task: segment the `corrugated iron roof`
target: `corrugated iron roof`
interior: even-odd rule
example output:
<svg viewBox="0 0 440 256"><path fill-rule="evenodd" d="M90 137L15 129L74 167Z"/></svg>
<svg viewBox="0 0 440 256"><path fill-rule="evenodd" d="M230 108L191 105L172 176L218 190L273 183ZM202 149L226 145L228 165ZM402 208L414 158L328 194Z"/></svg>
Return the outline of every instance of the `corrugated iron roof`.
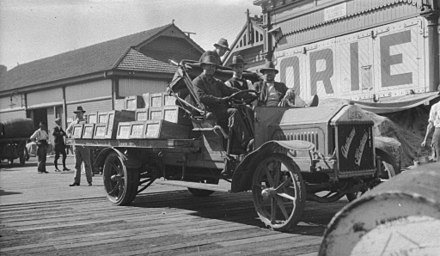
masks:
<svg viewBox="0 0 440 256"><path fill-rule="evenodd" d="M105 71L114 69L115 65L122 64L124 68L134 67L139 69L146 68L141 71L166 72L174 73L168 65L168 64L149 58L145 55L141 56L139 54L128 56L124 63L120 62L126 53L133 53L129 48L139 45L144 42L170 27L176 25L172 24L168 24L160 27L97 44L64 53L50 57L19 65L15 67L2 76L0 82L0 91L5 91L27 87L61 80ZM133 58L141 58L136 64ZM129 64L131 58L133 64Z"/></svg>

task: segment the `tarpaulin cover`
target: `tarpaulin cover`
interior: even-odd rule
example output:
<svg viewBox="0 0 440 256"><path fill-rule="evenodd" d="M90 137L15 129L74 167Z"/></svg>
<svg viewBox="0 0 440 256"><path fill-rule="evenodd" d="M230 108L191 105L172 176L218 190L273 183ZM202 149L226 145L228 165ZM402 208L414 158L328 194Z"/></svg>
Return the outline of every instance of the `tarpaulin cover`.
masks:
<svg viewBox="0 0 440 256"><path fill-rule="evenodd" d="M392 97L388 98L384 98L382 102L372 102L352 101L363 109L377 114L383 114L397 112L413 108L426 103L440 97L439 92L431 92L429 93L413 94L402 96Z"/></svg>

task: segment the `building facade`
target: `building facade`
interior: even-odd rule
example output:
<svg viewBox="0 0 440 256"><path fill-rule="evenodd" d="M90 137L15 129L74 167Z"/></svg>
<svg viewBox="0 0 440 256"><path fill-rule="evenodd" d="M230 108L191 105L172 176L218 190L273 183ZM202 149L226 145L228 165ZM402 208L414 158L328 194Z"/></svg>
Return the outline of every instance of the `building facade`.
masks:
<svg viewBox="0 0 440 256"><path fill-rule="evenodd" d="M264 52L267 59L273 60L280 71L279 79L297 91L305 99L310 99L315 93L322 98L344 98L361 101L382 102L394 102L400 97L410 98L425 95L429 97L438 91L439 81L439 0L256 0L253 4L261 6L263 15L262 27L264 31Z"/></svg>
<svg viewBox="0 0 440 256"><path fill-rule="evenodd" d="M62 118L64 127L73 117L73 112L79 104L88 112L114 110L117 100L127 96L138 95L145 93L163 92L172 78L176 68L169 63L169 59L177 61L184 59L198 59L203 52L202 48L191 39L174 24L169 24L164 26L57 55L47 58L20 65L3 74L0 78L0 120L30 117L36 125L41 121L47 123L49 129L53 126L54 120L58 117Z"/></svg>

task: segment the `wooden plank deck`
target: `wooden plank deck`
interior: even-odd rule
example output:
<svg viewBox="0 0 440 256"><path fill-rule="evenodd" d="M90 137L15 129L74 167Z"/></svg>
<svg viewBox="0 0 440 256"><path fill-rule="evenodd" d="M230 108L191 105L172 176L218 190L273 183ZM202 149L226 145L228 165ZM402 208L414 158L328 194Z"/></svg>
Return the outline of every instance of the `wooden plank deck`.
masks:
<svg viewBox="0 0 440 256"><path fill-rule="evenodd" d="M24 172L0 170L0 187L4 194L0 193L0 255L192 255L317 255L325 227L335 213L348 202L343 200L330 204L307 203L302 222L291 232L283 233L269 230L258 220L253 206L251 193L232 194L219 192L205 198L193 197L189 192L159 185L154 185L136 198L132 206L113 206L105 197L100 176L94 178L94 187L83 186L72 188L66 187L72 176L55 173L44 175L34 173L34 167L28 170L24 167ZM50 196L37 200L8 200L8 198L31 197L39 187L32 188L36 179L47 180L60 185L46 185L47 194L59 192L58 200ZM21 183L15 180L16 175L28 175L21 178ZM7 185L14 184L16 194L5 192L14 190ZM87 191L94 194L84 195Z"/></svg>

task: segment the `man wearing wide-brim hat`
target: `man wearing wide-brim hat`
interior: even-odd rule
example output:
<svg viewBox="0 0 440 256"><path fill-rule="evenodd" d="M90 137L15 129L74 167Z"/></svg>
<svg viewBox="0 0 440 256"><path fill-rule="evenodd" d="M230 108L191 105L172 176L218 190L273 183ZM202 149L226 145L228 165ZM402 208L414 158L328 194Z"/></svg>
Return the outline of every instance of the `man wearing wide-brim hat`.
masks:
<svg viewBox="0 0 440 256"><path fill-rule="evenodd" d="M217 122L225 131L229 132L229 136L236 139L235 141L240 142L241 146L247 145L252 138L250 132L246 129L242 119L236 108L229 107L228 96L240 90L226 86L222 81L215 78L214 74L219 64L216 57L212 52L207 52L201 62L201 66L203 70L202 74L201 74L193 80L194 89L200 101L205 107L207 111L214 114Z"/></svg>
<svg viewBox="0 0 440 256"><path fill-rule="evenodd" d="M257 92L259 92L258 105L261 106L277 106L281 100L285 95L287 91L287 86L283 83L275 82L275 76L278 72L274 65L272 61L267 61L264 65L259 71L263 76L264 80L255 83L254 87Z"/></svg>
<svg viewBox="0 0 440 256"><path fill-rule="evenodd" d="M252 82L243 78L243 72L245 68L246 63L241 55L236 55L234 56L233 56L231 64L229 65L232 69L233 70L233 74L232 78L228 79L225 83L227 86L235 88L242 90L253 89L253 87Z"/></svg>
<svg viewBox="0 0 440 256"><path fill-rule="evenodd" d="M270 106L293 107L297 107L316 106L319 100L316 94L312 100L309 104L307 104L295 93L294 89L288 89L284 83L279 82L275 82L275 77L278 72L274 65L272 61L267 61L263 67L259 70L265 80L254 83L255 91L259 92L259 96L257 106Z"/></svg>
<svg viewBox="0 0 440 256"><path fill-rule="evenodd" d="M86 178L89 186L92 186L92 173L90 153L90 149L86 147L82 146L75 146L74 151L76 163L75 164L75 169L76 169L74 177L74 182L68 186L74 187L72 186L79 186L81 181L81 168L83 161L84 163ZM76 117L69 126L66 131L68 136L71 137L73 131L74 125L79 124L85 124L86 120L84 117L85 110L81 106L77 106L77 108L74 112Z"/></svg>
<svg viewBox="0 0 440 256"><path fill-rule="evenodd" d="M224 38L220 38L218 42L213 45L216 48L212 51L208 51L202 54L202 55L199 60L200 63L207 53L213 53L213 56L217 59L218 65L222 65L222 61L221 59L227 51L231 51L231 49L229 47L228 41Z"/></svg>

